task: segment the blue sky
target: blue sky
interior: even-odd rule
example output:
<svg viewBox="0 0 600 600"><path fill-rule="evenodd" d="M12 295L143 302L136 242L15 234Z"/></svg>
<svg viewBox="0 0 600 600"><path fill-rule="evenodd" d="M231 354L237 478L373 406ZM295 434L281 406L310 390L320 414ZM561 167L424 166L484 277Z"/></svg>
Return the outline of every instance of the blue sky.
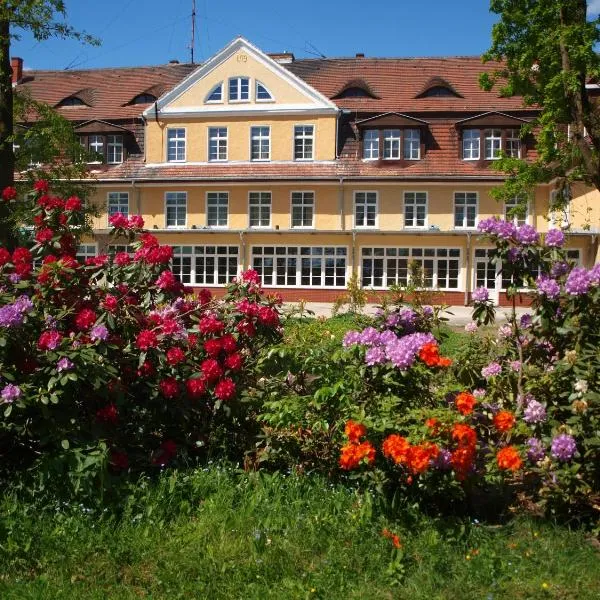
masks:
<svg viewBox="0 0 600 600"><path fill-rule="evenodd" d="M489 46L491 28L496 17L488 11L488 0L307 0L284 2L280 0L229 1L225 0L196 0L197 21L195 61L203 61L240 34L267 52L293 51L296 57L333 56L353 56L357 51L369 56L425 56L482 54ZM190 54L192 0L66 0L69 23L102 39L101 47L86 47L75 41L52 40L37 42L25 33L13 46L11 55L24 57L26 68L54 69L163 64L172 59L189 62ZM589 5L600 5L600 0L590 0Z"/></svg>

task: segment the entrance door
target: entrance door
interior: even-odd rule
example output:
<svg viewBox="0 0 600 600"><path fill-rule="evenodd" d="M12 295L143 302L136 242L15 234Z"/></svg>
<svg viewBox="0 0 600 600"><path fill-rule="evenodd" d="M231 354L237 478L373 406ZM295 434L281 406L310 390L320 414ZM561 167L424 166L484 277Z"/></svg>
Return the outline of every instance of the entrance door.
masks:
<svg viewBox="0 0 600 600"><path fill-rule="evenodd" d="M494 255L494 249L475 249L474 258L474 288L484 287L488 290L490 299L497 306L499 302L499 295L501 284L501 279L499 275L499 267L492 262Z"/></svg>

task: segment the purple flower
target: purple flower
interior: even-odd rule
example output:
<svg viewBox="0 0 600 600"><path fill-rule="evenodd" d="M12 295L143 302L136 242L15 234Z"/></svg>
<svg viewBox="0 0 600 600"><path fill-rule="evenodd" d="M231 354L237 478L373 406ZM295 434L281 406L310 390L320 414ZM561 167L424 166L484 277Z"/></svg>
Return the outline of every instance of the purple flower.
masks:
<svg viewBox="0 0 600 600"><path fill-rule="evenodd" d="M474 321L467 323L464 328L467 333L472 333L476 332L478 328L478 324Z"/></svg>
<svg viewBox="0 0 600 600"><path fill-rule="evenodd" d="M394 312L387 317L386 321L386 325L390 327L395 327L399 324L400 320L400 315L396 312Z"/></svg>
<svg viewBox="0 0 600 600"><path fill-rule="evenodd" d="M477 399L479 400L485 397L486 393L486 390L482 388L478 388L474 390L473 391L473 396Z"/></svg>
<svg viewBox="0 0 600 600"><path fill-rule="evenodd" d="M513 333L512 326L509 324L505 324L498 328L498 337L501 338L507 338L511 337Z"/></svg>
<svg viewBox="0 0 600 600"><path fill-rule="evenodd" d="M560 247L564 244L565 238L564 234L561 230L557 229L550 229L545 236L545 242L546 246L551 247Z"/></svg>
<svg viewBox="0 0 600 600"><path fill-rule="evenodd" d="M556 299L560 294L560 287L556 281L556 280L548 278L544 276L541 276L536 279L536 283L539 295L545 296L550 299Z"/></svg>
<svg viewBox="0 0 600 600"><path fill-rule="evenodd" d="M487 218L489 219L484 219L479 222L478 227L479 231L483 233L491 234L495 233L496 229L497 219L493 218Z"/></svg>
<svg viewBox="0 0 600 600"><path fill-rule="evenodd" d="M510 362L509 365L512 371L518 372L521 368L522 364L521 361L516 360Z"/></svg>
<svg viewBox="0 0 600 600"><path fill-rule="evenodd" d="M532 318L531 314L527 313L521 316L520 321L520 327L526 329L530 327L531 327L533 321Z"/></svg>
<svg viewBox="0 0 600 600"><path fill-rule="evenodd" d="M600 263L596 263L589 272L590 280L591 284L596 285L600 285Z"/></svg>
<svg viewBox="0 0 600 600"><path fill-rule="evenodd" d="M591 278L589 273L584 267L574 267L568 275L565 285L565 290L571 295L576 296L583 295L587 293L591 284Z"/></svg>
<svg viewBox="0 0 600 600"><path fill-rule="evenodd" d="M412 366L418 353L425 344L436 341L434 337L431 333L413 333L396 339L396 340L386 344L385 349L387 359L395 366L402 370L405 370Z"/></svg>
<svg viewBox="0 0 600 600"><path fill-rule="evenodd" d="M404 308L399 311L400 322L404 328L409 329L413 328L418 316L412 309L408 308Z"/></svg>
<svg viewBox="0 0 600 600"><path fill-rule="evenodd" d="M57 371L60 372L71 369L74 367L74 363L66 357L62 357L57 363Z"/></svg>
<svg viewBox="0 0 600 600"><path fill-rule="evenodd" d="M386 360L386 354L384 349L380 346L373 346L367 351L365 357L365 361L367 365L372 366L376 364L383 364Z"/></svg>
<svg viewBox="0 0 600 600"><path fill-rule="evenodd" d="M21 280L21 276L17 273L11 273L8 277L9 281L13 284L19 283Z"/></svg>
<svg viewBox="0 0 600 600"><path fill-rule="evenodd" d="M108 338L109 333L107 329L104 325L100 324L93 327L90 332L90 339L93 341L104 341Z"/></svg>
<svg viewBox="0 0 600 600"><path fill-rule="evenodd" d="M538 234L534 227L527 224L522 224L518 229L516 233L517 241L521 244L526 245L530 245L538 243Z"/></svg>
<svg viewBox="0 0 600 600"><path fill-rule="evenodd" d="M360 334L359 339L359 343L369 346L377 344L379 342L380 334L378 330L372 327L366 327Z"/></svg>
<svg viewBox="0 0 600 600"><path fill-rule="evenodd" d="M533 463L536 463L544 458L545 454L541 441L537 438L531 437L526 442L527 447L528 445L527 454L528 459Z"/></svg>
<svg viewBox="0 0 600 600"><path fill-rule="evenodd" d="M487 301L489 297L489 293L487 289L483 287L479 287L472 292L472 300L475 302L485 302Z"/></svg>
<svg viewBox="0 0 600 600"><path fill-rule="evenodd" d="M22 295L16 299L13 303L0 307L0 327L4 327L8 328L20 326L24 320L24 315L32 311L33 309L33 304L28 296Z"/></svg>
<svg viewBox="0 0 600 600"><path fill-rule="evenodd" d="M543 404L533 398L529 400L524 411L524 421L530 424L533 424L543 422L546 418L546 409Z"/></svg>
<svg viewBox="0 0 600 600"><path fill-rule="evenodd" d="M559 277L564 274L568 273L569 269L568 263L560 261L562 262L555 262L551 268L550 275L555 278Z"/></svg>
<svg viewBox="0 0 600 600"><path fill-rule="evenodd" d="M562 462L567 462L572 459L577 449L575 441L573 437L567 434L561 434L553 439L551 446L551 452L553 457Z"/></svg>
<svg viewBox="0 0 600 600"><path fill-rule="evenodd" d="M343 339L342 344L344 347L348 347L352 345L360 344L360 333L356 331L348 331L345 335Z"/></svg>
<svg viewBox="0 0 600 600"><path fill-rule="evenodd" d="M445 448L441 448L436 458L434 459L433 464L434 467L440 470L449 470L451 467L451 452Z"/></svg>
<svg viewBox="0 0 600 600"><path fill-rule="evenodd" d="M491 362L490 364L483 368L481 372L482 376L488 379L491 377L496 376L500 374L502 370L502 368L500 364L496 362Z"/></svg>
<svg viewBox="0 0 600 600"><path fill-rule="evenodd" d="M508 251L508 260L513 264L515 264L521 257L521 251L519 248L515 247L511 247Z"/></svg>
<svg viewBox="0 0 600 600"><path fill-rule="evenodd" d="M432 306L423 306L422 310L425 317L429 317L433 316L434 312L434 310Z"/></svg>
<svg viewBox="0 0 600 600"><path fill-rule="evenodd" d="M498 237L504 240L508 240L516 236L517 232L516 228L512 222L502 220L498 220L496 226L496 230L495 232Z"/></svg>
<svg viewBox="0 0 600 600"><path fill-rule="evenodd" d="M21 390L18 386L11 384L7 384L0 393L0 397L2 398L3 403L11 403L15 400L21 396Z"/></svg>

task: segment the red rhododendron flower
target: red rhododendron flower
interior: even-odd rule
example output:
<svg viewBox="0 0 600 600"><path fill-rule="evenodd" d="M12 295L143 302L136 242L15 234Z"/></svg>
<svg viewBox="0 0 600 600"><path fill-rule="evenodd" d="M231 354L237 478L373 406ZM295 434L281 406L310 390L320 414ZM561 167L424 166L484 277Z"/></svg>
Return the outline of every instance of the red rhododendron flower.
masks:
<svg viewBox="0 0 600 600"><path fill-rule="evenodd" d="M75 196L71 196L73 197L68 198L65 203L65 210L68 211L77 211L82 209L82 204L81 200L77 197Z"/></svg>
<svg viewBox="0 0 600 600"><path fill-rule="evenodd" d="M222 368L216 359L205 359L201 364L201 370L209 382L215 381L221 377L223 373Z"/></svg>
<svg viewBox="0 0 600 600"><path fill-rule="evenodd" d="M204 349L209 356L214 357L218 356L222 349L222 344L221 340L217 339L208 339L204 344Z"/></svg>
<svg viewBox="0 0 600 600"><path fill-rule="evenodd" d="M252 283L256 284L260 284L260 276L258 272L252 269L249 269L241 274L241 280L244 282Z"/></svg>
<svg viewBox="0 0 600 600"><path fill-rule="evenodd" d="M0 266L2 266L10 262L11 258L10 252L4 248L0 248Z"/></svg>
<svg viewBox="0 0 600 600"><path fill-rule="evenodd" d="M106 295L102 303L102 307L107 311L112 313L117 310L118 304L118 300L114 295L110 294L106 294Z"/></svg>
<svg viewBox="0 0 600 600"><path fill-rule="evenodd" d="M34 183L33 188L36 192L42 193L45 194L48 192L49 186L48 181L44 180L39 180Z"/></svg>
<svg viewBox="0 0 600 600"><path fill-rule="evenodd" d="M263 306L259 308L258 313L258 318L259 322L266 326L270 327L274 327L280 324L279 316L276 310L270 307Z"/></svg>
<svg viewBox="0 0 600 600"><path fill-rule="evenodd" d="M77 327L81 330L86 330L93 326L97 319L96 313L92 309L85 308L78 313L75 318L75 323Z"/></svg>
<svg viewBox="0 0 600 600"><path fill-rule="evenodd" d="M214 334L218 334L222 332L225 326L223 322L216 317L212 315L201 318L199 325L199 329L201 333L205 335Z"/></svg>
<svg viewBox="0 0 600 600"><path fill-rule="evenodd" d="M164 466L176 455L177 451L177 446L175 442L171 440L165 440L152 458L152 464L159 466Z"/></svg>
<svg viewBox="0 0 600 600"><path fill-rule="evenodd" d="M58 331L52 330L44 331L40 336L38 342L38 348L41 350L53 350L58 347L62 340L62 335Z"/></svg>
<svg viewBox="0 0 600 600"><path fill-rule="evenodd" d="M191 398L199 398L205 394L206 390L206 380L202 377L197 377L195 378L191 378L186 381L186 386L188 394Z"/></svg>
<svg viewBox="0 0 600 600"><path fill-rule="evenodd" d="M212 297L212 293L209 289L204 288L199 291L198 296L199 300L202 305L206 305L207 304L211 301Z"/></svg>
<svg viewBox="0 0 600 600"><path fill-rule="evenodd" d="M224 351L228 354L235 352L237 348L237 343L235 337L231 334L226 334L219 339L221 343Z"/></svg>
<svg viewBox="0 0 600 600"><path fill-rule="evenodd" d="M131 263L132 259L131 258L127 252L120 252L116 253L113 259L114 264L118 266L125 266Z"/></svg>
<svg viewBox="0 0 600 600"><path fill-rule="evenodd" d="M10 186L5 188L4 188L2 192L2 199L5 201L11 201L17 198L17 192L15 188Z"/></svg>
<svg viewBox="0 0 600 600"><path fill-rule="evenodd" d="M15 273L20 276L24 277L30 274L32 270L32 265L28 263L16 263L14 267Z"/></svg>
<svg viewBox="0 0 600 600"><path fill-rule="evenodd" d="M182 327L179 322L174 319L164 318L162 321L162 332L166 335L172 335L178 333L182 331Z"/></svg>
<svg viewBox="0 0 600 600"><path fill-rule="evenodd" d="M150 377L155 373L155 369L153 365L149 360L145 360L142 364L137 371L138 377Z"/></svg>
<svg viewBox="0 0 600 600"><path fill-rule="evenodd" d="M178 395L179 391L179 385L176 379L172 377L164 379L159 382L159 388L162 394L167 398L172 398Z"/></svg>
<svg viewBox="0 0 600 600"><path fill-rule="evenodd" d="M185 358L185 353L181 348L177 347L172 347L167 351L166 355L167 361L169 365L174 366L182 362Z"/></svg>
<svg viewBox="0 0 600 600"><path fill-rule="evenodd" d="M242 356L238 353L234 353L227 356L224 363L226 368L232 371L238 371L242 368L243 364L243 360Z"/></svg>
<svg viewBox="0 0 600 600"><path fill-rule="evenodd" d="M141 351L146 351L151 348L156 348L158 344L157 336L155 332L150 330L142 330L138 335L136 339L136 345Z"/></svg>
<svg viewBox="0 0 600 600"><path fill-rule="evenodd" d="M127 218L124 214L120 213L115 213L109 216L108 221L111 226L115 228L128 228L128 222Z"/></svg>
<svg viewBox="0 0 600 600"><path fill-rule="evenodd" d="M114 469L118 471L125 470L129 467L128 455L124 452L112 449L110 453L109 463Z"/></svg>
<svg viewBox="0 0 600 600"><path fill-rule="evenodd" d="M511 430L514 425L516 420L514 415L512 412L504 410L505 411L500 411L494 416L493 421L494 425L499 432L507 432Z"/></svg>
<svg viewBox="0 0 600 600"><path fill-rule="evenodd" d="M219 381L215 387L214 392L216 397L221 400L226 401L230 399L235 395L236 387L234 381L230 378L224 378Z"/></svg>
<svg viewBox="0 0 600 600"><path fill-rule="evenodd" d="M392 459L396 464L406 464L410 447L410 443L403 437L397 434L391 434L384 440L382 448L385 457Z"/></svg>
<svg viewBox="0 0 600 600"><path fill-rule="evenodd" d="M131 215L128 220L128 226L131 228L138 229L142 229L144 226L144 221L141 215Z"/></svg>
<svg viewBox="0 0 600 600"><path fill-rule="evenodd" d="M252 322L245 320L241 320L236 326L237 331L241 334L243 334L249 337L254 337L256 334L256 328Z"/></svg>
<svg viewBox="0 0 600 600"><path fill-rule="evenodd" d="M474 447L476 443L477 439L477 435L474 429L469 426L465 424L458 423L453 426L452 433L452 438L461 446L469 446Z"/></svg>
<svg viewBox="0 0 600 600"><path fill-rule="evenodd" d="M198 335L191 333L187 335L188 346L192 347L196 346L199 340L199 339Z"/></svg>
<svg viewBox="0 0 600 600"><path fill-rule="evenodd" d="M110 404L96 411L96 418L97 422L110 424L115 425L118 421L118 409L114 404Z"/></svg>
<svg viewBox="0 0 600 600"><path fill-rule="evenodd" d="M370 464L374 461L376 453L375 449L370 442L366 441L360 444L350 443L342 447L339 463L341 468L345 470L349 470L357 468L363 459L365 463Z"/></svg>
<svg viewBox="0 0 600 600"><path fill-rule="evenodd" d="M173 290L177 289L180 285L179 281L177 280L172 272L167 269L160 274L155 283L160 289L169 290Z"/></svg>
<svg viewBox="0 0 600 600"><path fill-rule="evenodd" d="M366 434L366 427L362 424L357 423L349 419L346 423L344 432L347 437L351 443L357 443L361 437Z"/></svg>
<svg viewBox="0 0 600 600"><path fill-rule="evenodd" d="M498 467L503 470L518 471L522 466L523 462L517 449L513 446L509 446L499 450L496 456Z"/></svg>
<svg viewBox="0 0 600 600"><path fill-rule="evenodd" d="M51 241L54 235L54 230L47 228L38 231L35 235L35 241L41 244L45 244Z"/></svg>
<svg viewBox="0 0 600 600"><path fill-rule="evenodd" d="M14 264L21 262L29 262L33 259L31 253L27 248L21 247L17 247L13 252L12 258Z"/></svg>
<svg viewBox="0 0 600 600"><path fill-rule="evenodd" d="M476 403L477 402L474 396L468 392L462 392L457 395L455 400L455 404L457 409L461 414L466 415L471 414Z"/></svg>

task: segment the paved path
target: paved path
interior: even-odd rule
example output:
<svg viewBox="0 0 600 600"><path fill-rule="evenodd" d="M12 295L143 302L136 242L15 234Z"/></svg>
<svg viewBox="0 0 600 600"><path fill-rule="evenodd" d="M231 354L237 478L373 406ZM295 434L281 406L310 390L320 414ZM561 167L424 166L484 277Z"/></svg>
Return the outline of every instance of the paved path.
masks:
<svg viewBox="0 0 600 600"><path fill-rule="evenodd" d="M471 317L472 307L458 306L452 306L447 309L448 311L444 316L449 319L448 324L455 326L463 326L472 321ZM319 302L309 302L305 304L305 310L314 312L314 316L319 316L332 317L332 311L333 303ZM507 307L500 307L496 309L496 318L497 322L502 322L506 321L506 317L511 310ZM365 314L374 314L377 308L376 304L368 304L365 308ZM298 303L284 303L284 307L288 309L296 309L299 307ZM516 308L518 316L530 311L528 308Z"/></svg>

